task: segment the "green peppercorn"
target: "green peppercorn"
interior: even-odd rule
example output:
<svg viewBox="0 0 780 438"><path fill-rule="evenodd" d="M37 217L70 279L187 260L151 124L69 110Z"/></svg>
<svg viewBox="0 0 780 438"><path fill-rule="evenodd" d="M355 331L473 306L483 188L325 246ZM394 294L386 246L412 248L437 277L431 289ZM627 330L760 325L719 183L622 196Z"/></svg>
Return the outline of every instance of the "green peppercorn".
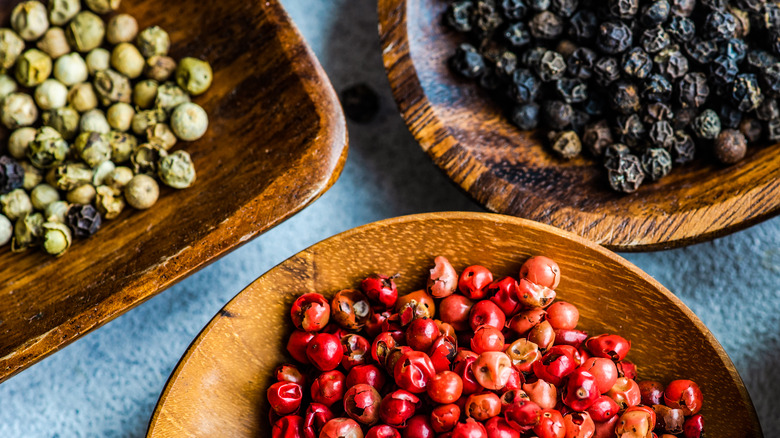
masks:
<svg viewBox="0 0 780 438"><path fill-rule="evenodd" d="M194 141L202 137L205 133L208 127L208 117L205 111L198 105L194 103L185 103L178 106L174 111L171 118L171 127L178 138L185 141Z"/></svg>
<svg viewBox="0 0 780 438"><path fill-rule="evenodd" d="M89 11L80 11L68 25L66 29L66 36L71 47L79 52L86 53L101 45L105 34L105 29L103 21L100 17Z"/></svg>
<svg viewBox="0 0 780 438"><path fill-rule="evenodd" d="M11 191L8 193L0 196L0 206L2 206L2 211L5 216L11 220L14 221L33 211L33 206L27 192L23 189L19 188Z"/></svg>
<svg viewBox="0 0 780 438"><path fill-rule="evenodd" d="M53 27L48 29L42 38L36 44L37 48L48 54L52 59L56 59L70 52L71 50L63 29L59 27Z"/></svg>
<svg viewBox="0 0 780 438"><path fill-rule="evenodd" d="M11 25L21 38L27 41L34 41L41 37L49 27L49 22L46 7L38 1L25 1L16 5L11 14Z"/></svg>
<svg viewBox="0 0 780 438"><path fill-rule="evenodd" d="M70 53L60 57L55 63L54 68L54 75L59 81L68 86L72 86L86 81L88 77L88 69L86 63L79 53Z"/></svg>
<svg viewBox="0 0 780 438"><path fill-rule="evenodd" d="M24 41L17 33L10 29L6 28L0 28L0 69L7 70L13 66L25 47Z"/></svg>
<svg viewBox="0 0 780 438"><path fill-rule="evenodd" d="M68 96L68 100L71 106L78 112L83 113L97 107L98 103L96 93L91 83L82 83L73 86L70 91Z"/></svg>
<svg viewBox="0 0 780 438"><path fill-rule="evenodd" d="M8 218L1 214L0 215L0 247L6 245L11 239L13 235L13 226L11 222Z"/></svg>
<svg viewBox="0 0 780 438"><path fill-rule="evenodd" d="M138 32L138 25L136 19L132 16L128 14L118 14L110 19L107 27L106 38L109 43L114 45L125 42L132 42L135 38Z"/></svg>
<svg viewBox="0 0 780 438"><path fill-rule="evenodd" d="M129 160L137 148L137 139L133 135L124 132L112 131L109 135L109 144L111 145L112 153L112 160L116 163L123 163Z"/></svg>
<svg viewBox="0 0 780 438"><path fill-rule="evenodd" d="M81 0L48 0L48 6L49 18L52 24L58 26L63 26L73 19L81 10Z"/></svg>
<svg viewBox="0 0 780 438"><path fill-rule="evenodd" d="M4 74L0 74L0 100L4 99L4 98L12 93L17 92L18 86L15 80L9 76Z"/></svg>
<svg viewBox="0 0 780 438"><path fill-rule="evenodd" d="M98 14L107 14L118 9L122 0L85 0L84 2L89 9Z"/></svg>
<svg viewBox="0 0 780 438"><path fill-rule="evenodd" d="M119 43L113 50L111 57L111 64L114 69L132 79L134 79L142 74L145 64L145 60L144 58L135 46L129 43Z"/></svg>
<svg viewBox="0 0 780 438"><path fill-rule="evenodd" d="M66 200L70 203L76 205L88 205L92 203L96 196L96 190L94 186L90 184L84 184L69 191L66 196Z"/></svg>
<svg viewBox="0 0 780 438"><path fill-rule="evenodd" d="M166 151L171 149L177 143L177 138L169 126L164 123L159 123L147 128L146 132L147 138L150 143L154 143L160 146Z"/></svg>
<svg viewBox="0 0 780 438"><path fill-rule="evenodd" d="M111 55L109 51L105 49L101 48L96 48L89 52L86 58L86 62L89 74L93 76L97 74L97 72L106 70L110 68L110 59Z"/></svg>
<svg viewBox="0 0 780 438"><path fill-rule="evenodd" d="M19 160L24 159L26 156L30 143L35 137L37 130L31 127L23 127L14 131L9 138L8 145L8 151L11 156Z"/></svg>
<svg viewBox="0 0 780 438"><path fill-rule="evenodd" d="M96 92L99 97L101 102L104 106L108 106L115 102L119 102L130 103L132 93L129 79L125 76L113 70L109 69L108 70L97 72L94 81L94 87Z"/></svg>
<svg viewBox="0 0 780 438"><path fill-rule="evenodd" d="M43 110L49 110L63 107L67 104L68 88L56 79L47 79L36 88L34 95L39 108Z"/></svg>
<svg viewBox="0 0 780 438"><path fill-rule="evenodd" d="M108 186L117 189L122 190L130 181L134 177L134 173L129 167L119 166L114 169L106 178L104 182Z"/></svg>
<svg viewBox="0 0 780 438"><path fill-rule="evenodd" d="M76 139L73 146L75 153L88 165L93 168L105 161L111 159L111 147L108 141L108 136L97 132L82 132ZM90 171L90 181L92 176Z"/></svg>
<svg viewBox="0 0 780 438"><path fill-rule="evenodd" d="M59 132L52 128L47 126L42 126L37 132L34 140L30 143L27 155L33 165L38 168L43 169L54 167L62 163L65 159L69 151L68 143L63 139Z"/></svg>
<svg viewBox="0 0 780 438"><path fill-rule="evenodd" d="M213 73L211 67L208 62L196 58L188 57L184 57L180 62L176 70L176 80L178 85L192 95L198 95L204 93L211 85Z"/></svg>
<svg viewBox="0 0 780 438"><path fill-rule="evenodd" d="M158 145L151 143L146 143L139 145L131 156L131 162L133 170L136 174L147 174L152 175L156 174L160 159L167 156L167 152Z"/></svg>
<svg viewBox="0 0 780 438"><path fill-rule="evenodd" d="M41 170L35 167L29 162L25 160L20 162L20 164L24 171L24 175L23 188L28 191L28 192L32 190L43 181L43 175Z"/></svg>
<svg viewBox="0 0 780 438"><path fill-rule="evenodd" d="M65 222L66 215L69 208L69 204L65 201L58 201L52 203L48 205L44 213L44 217L46 221L53 222Z"/></svg>
<svg viewBox="0 0 780 438"><path fill-rule="evenodd" d="M110 220L116 218L123 210L125 206L125 201L120 190L105 185L97 187L96 192L95 205L98 211L100 212L104 219Z"/></svg>
<svg viewBox="0 0 780 438"><path fill-rule="evenodd" d="M147 129L149 127L159 123L165 122L167 119L166 113L162 109L156 108L156 109L140 111L135 114L131 126L133 132L137 135L143 135Z"/></svg>
<svg viewBox="0 0 780 438"><path fill-rule="evenodd" d="M110 132L111 128L102 110L98 109L93 109L83 114L80 121L79 128L81 132L95 132L104 134L108 134Z"/></svg>
<svg viewBox="0 0 780 438"><path fill-rule="evenodd" d="M33 99L30 95L23 93L10 93L2 102L0 109L0 119L5 126L9 129L13 129L34 124L38 117L38 110Z"/></svg>
<svg viewBox="0 0 780 438"><path fill-rule="evenodd" d="M195 168L187 151L179 150L161 159L159 164L158 175L163 183L173 188L180 189L190 187L194 182L196 178Z"/></svg>
<svg viewBox="0 0 780 438"><path fill-rule="evenodd" d="M152 56L159 55L163 56L167 55L170 45L170 41L168 33L158 26L152 26L141 31L138 35L136 43L140 51L145 58L151 58Z"/></svg>
<svg viewBox="0 0 780 438"><path fill-rule="evenodd" d="M185 103L190 102L190 97L184 89L172 82L166 82L158 87L154 105L159 108L170 114L178 105Z"/></svg>
<svg viewBox="0 0 780 438"><path fill-rule="evenodd" d="M33 206L36 210L43 211L52 203L60 200L60 195L56 188L48 184L40 184L34 188L30 194L31 201Z"/></svg>
<svg viewBox="0 0 780 438"><path fill-rule="evenodd" d="M119 102L114 104L108 109L107 114L108 123L112 129L122 132L126 132L130 128L135 111L132 106L126 103Z"/></svg>
<svg viewBox="0 0 780 438"><path fill-rule="evenodd" d="M58 131L65 140L72 140L76 135L78 133L80 121L80 115L73 107L67 106L45 112L42 117L44 125L51 127Z"/></svg>
<svg viewBox="0 0 780 438"><path fill-rule="evenodd" d="M110 174L115 170L116 166L112 161L105 161L93 169L92 185L95 187L106 184L104 183L109 174Z"/></svg>
<svg viewBox="0 0 780 438"><path fill-rule="evenodd" d="M14 225L14 236L12 242L12 252L22 252L33 246L37 246L43 238L43 229L44 217L39 213L29 213L18 219Z"/></svg>
<svg viewBox="0 0 780 438"><path fill-rule="evenodd" d="M83 163L70 163L57 166L49 170L46 179L49 184L59 190L65 191L69 191L81 185L91 182L93 175L92 170Z"/></svg>
<svg viewBox="0 0 780 438"><path fill-rule="evenodd" d="M147 59L144 74L151 79L161 82L166 81L173 73L176 69L177 65L174 59L168 56L156 55Z"/></svg>
<svg viewBox="0 0 780 438"><path fill-rule="evenodd" d="M153 107L158 94L158 83L154 80L147 80L141 81L136 84L133 91L133 102L139 109L149 109Z"/></svg>
<svg viewBox="0 0 780 438"><path fill-rule="evenodd" d="M72 238L70 229L62 223L58 222L45 222L43 225L44 234L43 239L43 247L46 252L57 257L61 256L71 247Z"/></svg>
<svg viewBox="0 0 780 438"><path fill-rule="evenodd" d="M156 203L159 196L159 187L156 181L148 175L141 174L135 176L125 187L123 191L128 204L134 208L141 210L149 208Z"/></svg>
<svg viewBox="0 0 780 438"><path fill-rule="evenodd" d="M52 60L47 54L37 49L29 49L24 52L17 60L15 71L16 80L22 85L26 87L34 87L40 84L50 76L52 72Z"/></svg>

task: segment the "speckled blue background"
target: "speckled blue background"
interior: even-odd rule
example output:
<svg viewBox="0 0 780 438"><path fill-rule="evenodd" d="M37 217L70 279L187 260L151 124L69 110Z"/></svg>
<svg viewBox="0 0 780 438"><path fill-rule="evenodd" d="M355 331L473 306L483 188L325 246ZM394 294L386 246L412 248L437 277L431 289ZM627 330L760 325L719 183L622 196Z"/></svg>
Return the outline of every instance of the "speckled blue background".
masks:
<svg viewBox="0 0 780 438"><path fill-rule="evenodd" d="M233 296L268 269L310 245L339 232L380 219L419 212L450 210L481 210L432 164L409 134L393 103L381 60L374 0L281 0L319 58L337 91L361 81L369 84L381 95L381 113L374 122L364 125L349 123L350 154L342 176L329 192L301 213L165 292L0 385L0 437L143 437L159 394L182 353L205 324ZM734 361L753 399L767 438L778 436L780 428L780 380L776 371L780 358L780 217L733 235L679 250L623 255L677 294L709 327Z"/></svg>

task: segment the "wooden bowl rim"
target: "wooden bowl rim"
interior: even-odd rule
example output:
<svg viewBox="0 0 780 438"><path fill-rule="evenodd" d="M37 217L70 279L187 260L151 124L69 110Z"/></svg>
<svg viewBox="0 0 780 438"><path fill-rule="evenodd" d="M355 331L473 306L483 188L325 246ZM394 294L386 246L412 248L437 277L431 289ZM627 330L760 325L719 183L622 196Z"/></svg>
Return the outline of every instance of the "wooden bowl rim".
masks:
<svg viewBox="0 0 780 438"><path fill-rule="evenodd" d="M725 350L707 327L682 301L655 279L624 258L600 245L594 243L571 232L527 219L493 213L456 211L413 214L391 218L367 224L342 232L320 241L297 253L275 266L252 282L228 302L207 324L187 348L168 379L152 414L147 431L147 437L153 437L154 428L165 407L170 392L179 375L185 370L190 359L197 349L206 339L216 324L224 317L233 313L232 307L245 294L263 294L264 290L258 286L266 275L304 255L317 253L318 248L326 245L332 240L338 240L365 232L390 226L419 222L424 223L432 219L455 220L467 220L481 223L504 224L540 231L547 234L556 234L573 243L595 251L631 272L672 302L690 319L698 330L712 346L738 388L740 395L752 414L751 421L757 425L756 429L761 430L757 414L749 394L739 374Z"/></svg>
<svg viewBox="0 0 780 438"><path fill-rule="evenodd" d="M509 214L496 208L490 204L491 191L474 186L476 178L470 173L464 173L461 169L478 169L485 166L466 149L460 156L466 156L465 163L457 168L450 167L447 160L435 151L435 144L448 143L451 149L461 144L447 126L443 125L421 85L417 69L411 56L406 17L407 0L378 0L378 27L383 61L394 99L409 130L422 149L445 174L466 193L486 208L497 213ZM767 209L758 213L739 212L726 218L717 226L703 233L692 233L673 238L648 239L643 235L636 235L631 242L621 243L606 241L600 243L611 250L631 252L652 251L675 248L706 241L744 229L780 214L780 177L760 185L749 187L744 191L718 203L709 204L696 209L686 210L693 217L681 217L683 212L678 211L668 214L658 214L652 218L657 222L674 222L684 218L686 222L693 222L701 219L709 208L721 205L728 208L747 193L758 193L768 190L778 193ZM610 218L609 213L603 215L564 205L561 210L565 209L571 220L569 229L582 228L602 217ZM390 76L392 70L399 66L414 73L398 87ZM627 216L619 218L627 222L626 227L638 226L640 218ZM396 11L401 11L404 20L399 22L403 30L394 32ZM413 124L419 124L419 114L430 114L423 128L413 128ZM550 209L556 209L557 200L549 200L544 203ZM540 217L528 219L544 220ZM401 39L394 39L395 33ZM484 203L479 198L487 198ZM407 105L409 110L402 110Z"/></svg>

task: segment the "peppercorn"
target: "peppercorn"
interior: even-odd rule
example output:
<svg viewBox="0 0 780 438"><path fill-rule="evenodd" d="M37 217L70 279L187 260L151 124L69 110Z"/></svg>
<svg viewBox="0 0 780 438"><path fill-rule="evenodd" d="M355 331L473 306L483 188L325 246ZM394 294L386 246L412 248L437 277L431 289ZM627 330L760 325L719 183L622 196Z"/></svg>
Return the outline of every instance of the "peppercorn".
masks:
<svg viewBox="0 0 780 438"><path fill-rule="evenodd" d="M731 38L719 46L719 53L722 55L734 60L737 63L741 63L746 57L748 48L747 43L743 40L739 38Z"/></svg>
<svg viewBox="0 0 780 438"><path fill-rule="evenodd" d="M130 128L135 111L132 106L126 103L118 102L109 107L106 117L110 128L121 132L125 132L130 129Z"/></svg>
<svg viewBox="0 0 780 438"><path fill-rule="evenodd" d="M137 37L136 44L141 53L146 59L156 55L164 56L167 55L170 45L170 40L167 32L158 26L153 26L145 29L140 32Z"/></svg>
<svg viewBox="0 0 780 438"><path fill-rule="evenodd" d="M450 65L456 72L465 77L470 78L475 78L481 76L486 69L485 63L483 58L473 46L467 43L463 43L458 47L453 55L450 59Z"/></svg>
<svg viewBox="0 0 780 438"><path fill-rule="evenodd" d="M545 47L537 46L526 50L526 51L521 54L520 58L520 64L530 69L535 69L538 65L542 57L548 50Z"/></svg>
<svg viewBox="0 0 780 438"><path fill-rule="evenodd" d="M765 99L759 107L755 109L756 118L763 121L767 121L780 118L780 107L775 99ZM737 126L731 126L731 128L737 129Z"/></svg>
<svg viewBox="0 0 780 438"><path fill-rule="evenodd" d="M616 18L627 19L633 18L637 14L639 7L638 0L607 0L607 7L610 15Z"/></svg>
<svg viewBox="0 0 780 438"><path fill-rule="evenodd" d="M736 129L741 121L744 113L733 107L727 103L723 103L720 107L718 113L721 120L722 126L726 128Z"/></svg>
<svg viewBox="0 0 780 438"><path fill-rule="evenodd" d="M532 130L537 127L539 119L539 105L534 102L518 105L514 107L510 118L512 122L522 130Z"/></svg>
<svg viewBox="0 0 780 438"><path fill-rule="evenodd" d="M102 218L99 212L91 205L72 205L67 211L65 222L72 232L75 237L80 238L86 238L96 233L102 225Z"/></svg>
<svg viewBox="0 0 780 438"><path fill-rule="evenodd" d="M671 19L665 28L669 36L671 36L676 41L680 43L685 43L689 42L694 38L696 30L694 22L690 19L686 17L675 15Z"/></svg>
<svg viewBox="0 0 780 438"><path fill-rule="evenodd" d="M159 188L157 183L151 176L140 174L135 176L125 187L123 191L128 204L133 207L140 210L149 208L157 201L159 194Z"/></svg>
<svg viewBox="0 0 780 438"><path fill-rule="evenodd" d="M697 108L704 104L709 94L709 88L706 77L703 73L697 72L692 72L684 75L678 83L678 96L680 105L684 108Z"/></svg>
<svg viewBox="0 0 780 438"><path fill-rule="evenodd" d="M600 57L594 65L593 72L597 83L602 86L607 86L619 79L620 75L620 69L619 64L616 58L610 57Z"/></svg>
<svg viewBox="0 0 780 438"><path fill-rule="evenodd" d="M101 163L111 158L111 147L108 141L108 137L103 133L87 131L83 131L76 139L73 146L74 152L85 162L91 167L95 167Z"/></svg>
<svg viewBox="0 0 780 438"><path fill-rule="evenodd" d="M78 112L85 112L90 110L96 108L98 104L97 100L97 96L91 83L81 83L73 86L70 90L68 96L68 100L71 106Z"/></svg>
<svg viewBox="0 0 780 438"><path fill-rule="evenodd" d="M606 106L607 106L605 97L599 93L590 93L588 99L581 105L584 111L591 116L599 116L603 115L606 110Z"/></svg>
<svg viewBox="0 0 780 438"><path fill-rule="evenodd" d="M603 23L599 26L596 44L599 49L604 53L612 55L621 53L628 49L633 42L631 30L623 23L619 21L608 21Z"/></svg>
<svg viewBox="0 0 780 438"><path fill-rule="evenodd" d="M780 140L780 119L774 119L766 122L766 134L767 138L771 141L776 141Z"/></svg>
<svg viewBox="0 0 780 438"><path fill-rule="evenodd" d="M670 6L667 0L656 0L647 4L642 9L641 14L639 19L641 24L648 27L652 27L664 23L670 15Z"/></svg>
<svg viewBox="0 0 780 438"><path fill-rule="evenodd" d="M162 157L167 156L167 152L159 145L152 143L145 143L138 146L134 151L130 158L130 159L134 173L139 174L144 174L153 175L157 173L158 163Z"/></svg>
<svg viewBox="0 0 780 438"><path fill-rule="evenodd" d="M32 191L43 179L43 175L41 170L33 166L30 162L26 161L21 161L20 164L24 171L24 179L23 188L28 191Z"/></svg>
<svg viewBox="0 0 780 438"><path fill-rule="evenodd" d="M673 90L671 82L662 74L652 73L644 83L642 91L642 96L646 101L657 102L665 102L671 99Z"/></svg>
<svg viewBox="0 0 780 438"><path fill-rule="evenodd" d="M738 162L745 156L747 148L747 141L745 137L740 131L733 129L726 129L719 133L714 144L714 151L717 159L724 164L732 164Z"/></svg>
<svg viewBox="0 0 780 438"><path fill-rule="evenodd" d="M13 235L13 226L11 222L8 218L1 214L0 215L0 247L6 245L11 239Z"/></svg>
<svg viewBox="0 0 780 438"><path fill-rule="evenodd" d="M572 107L564 102L555 100L544 101L541 108L543 119L546 125L552 129L557 130L561 130L569 126L573 115L573 111Z"/></svg>
<svg viewBox="0 0 780 438"><path fill-rule="evenodd" d="M130 103L132 94L129 79L125 76L111 69L97 72L94 79L94 89L104 106L108 106L116 102Z"/></svg>
<svg viewBox="0 0 780 438"><path fill-rule="evenodd" d="M613 143L606 146L604 151L603 158L603 164L606 169L617 169L619 164L619 158L623 156L631 153L631 149L626 145L619 143Z"/></svg>
<svg viewBox="0 0 780 438"><path fill-rule="evenodd" d="M170 127L164 123L159 123L147 128L146 133L147 138L150 143L154 143L160 146L166 151L172 148L177 142L177 138Z"/></svg>
<svg viewBox="0 0 780 438"><path fill-rule="evenodd" d="M613 84L610 89L610 99L611 107L616 111L622 114L630 114L639 111L641 107L640 105L639 92L636 86L629 82L621 80Z"/></svg>
<svg viewBox="0 0 780 438"><path fill-rule="evenodd" d="M623 115L616 117L615 124L615 132L620 142L625 144L632 148L641 148L646 140L646 135L647 131L638 114L634 113L629 115Z"/></svg>
<svg viewBox="0 0 780 438"><path fill-rule="evenodd" d="M60 27L53 27L48 29L42 38L36 43L36 47L51 57L52 59L56 59L70 52L71 50L66 38L65 33Z"/></svg>
<svg viewBox="0 0 780 438"><path fill-rule="evenodd" d="M498 56L495 62L494 69L495 74L503 81L510 80L514 72L517 68L518 61L516 55L512 52L505 50Z"/></svg>
<svg viewBox="0 0 780 438"><path fill-rule="evenodd" d="M460 0L451 2L444 16L445 22L456 30L462 32L467 32L471 30L471 23L470 19L473 8L473 4L471 0Z"/></svg>
<svg viewBox="0 0 780 438"><path fill-rule="evenodd" d="M540 60L536 68L536 72L539 78L544 82L550 82L561 78L566 71L567 65L562 55L552 50L547 50Z"/></svg>
<svg viewBox="0 0 780 438"><path fill-rule="evenodd" d="M110 60L111 54L106 49L100 48L96 48L89 52L85 59L89 75L95 76L97 72L104 71L110 68Z"/></svg>
<svg viewBox="0 0 780 438"><path fill-rule="evenodd" d="M95 187L102 185L104 185L106 177L115 170L116 166L112 161L106 161L96 166L93 171L92 184Z"/></svg>
<svg viewBox="0 0 780 438"><path fill-rule="evenodd" d="M729 12L722 10L714 10L705 17L703 28L703 34L705 38L718 41L725 40L736 36L737 24L736 18Z"/></svg>
<svg viewBox="0 0 780 438"><path fill-rule="evenodd" d="M592 154L597 157L602 156L607 146L613 143L612 134L608 122L604 119L586 126L582 140L585 145Z"/></svg>
<svg viewBox="0 0 780 438"><path fill-rule="evenodd" d="M100 17L89 11L81 11L69 22L66 28L66 34L69 43L72 48L79 52L84 53L91 51L101 45L105 34L105 27L103 21Z"/></svg>
<svg viewBox="0 0 780 438"><path fill-rule="evenodd" d="M25 190L21 188L17 188L4 194L0 195L0 206L2 206L2 213L10 220L15 221L20 218L29 213L32 212L33 208L31 201Z"/></svg>
<svg viewBox="0 0 780 438"><path fill-rule="evenodd" d="M550 0L528 0L528 3L531 8L536 11L543 11L547 10L550 6L551 2Z"/></svg>
<svg viewBox="0 0 780 438"><path fill-rule="evenodd" d="M724 10L728 5L728 0L699 0L702 6L709 9L709 10L716 11Z"/></svg>
<svg viewBox="0 0 780 438"><path fill-rule="evenodd" d="M567 73L573 77L578 79L585 80L589 79L593 73L593 67L597 59L597 54L591 49L585 47L581 47L576 49L567 59Z"/></svg>
<svg viewBox="0 0 780 438"><path fill-rule="evenodd" d="M729 84L733 82L739 70L736 61L724 55L720 55L709 64L709 77L713 84L717 86Z"/></svg>
<svg viewBox="0 0 780 438"><path fill-rule="evenodd" d="M25 41L34 41L41 37L49 27L49 22L46 7L38 1L25 1L16 5L12 11L10 19L11 26Z"/></svg>
<svg viewBox="0 0 780 438"><path fill-rule="evenodd" d="M520 48L525 46L531 42L531 34L524 22L516 22L507 27L504 32L504 37L510 45L515 48Z"/></svg>
<svg viewBox="0 0 780 438"><path fill-rule="evenodd" d="M645 175L638 157L632 154L625 154L615 158L614 168L608 168L608 181L613 190L626 193L633 193L639 188L644 179Z"/></svg>
<svg viewBox="0 0 780 438"><path fill-rule="evenodd" d="M504 17L510 20L518 20L524 18L528 11L528 7L525 2L525 0L501 0L501 9L503 13Z"/></svg>
<svg viewBox="0 0 780 438"><path fill-rule="evenodd" d="M194 141L202 137L206 132L208 125L208 117L206 112L199 105L190 102L181 104L175 108L172 114L170 124L173 131L180 140L187 141Z"/></svg>
<svg viewBox="0 0 780 438"><path fill-rule="evenodd" d="M51 185L60 190L69 191L81 185L89 183L92 179L92 170L83 163L70 163L57 166L51 169L47 175L47 182Z"/></svg>
<svg viewBox="0 0 780 438"><path fill-rule="evenodd" d="M671 152L674 159L674 164L684 164L693 160L696 148L693 139L685 131L677 130L675 132L673 141L671 145Z"/></svg>
<svg viewBox="0 0 780 438"><path fill-rule="evenodd" d="M63 139L68 140L72 140L78 132L80 119L78 112L73 108L68 106L44 112L42 119L44 125L52 128L59 132Z"/></svg>
<svg viewBox="0 0 780 438"><path fill-rule="evenodd" d="M31 127L25 127L14 130L8 139L8 153L15 159L20 160L25 158L29 147L29 143L34 139L36 133L36 129Z"/></svg>
<svg viewBox="0 0 780 438"><path fill-rule="evenodd" d="M643 154L641 158L642 167L646 175L650 177L651 180L656 181L667 175L672 167L672 159L670 154L663 148L648 148Z"/></svg>
<svg viewBox="0 0 780 438"><path fill-rule="evenodd" d="M578 42L583 42L591 39L595 37L597 33L599 23L595 13L586 9L580 9L569 19L569 29L568 34Z"/></svg>
<svg viewBox="0 0 780 438"><path fill-rule="evenodd" d="M134 177L134 173L130 168L122 166L118 166L105 178L105 185L115 189L122 190L130 181Z"/></svg>
<svg viewBox="0 0 780 438"><path fill-rule="evenodd" d="M502 24L502 20L498 10L493 0L476 0L476 6L472 15L472 31L477 38L481 40L486 40L490 38L498 27Z"/></svg>
<svg viewBox="0 0 780 438"><path fill-rule="evenodd" d="M747 73L738 74L731 88L730 96L733 104L741 111L746 112L752 111L760 105L764 98L759 87L756 75Z"/></svg>
<svg viewBox="0 0 780 438"><path fill-rule="evenodd" d="M747 52L745 62L748 70L756 73L760 73L773 64L777 63L778 59L774 56L766 51L761 49L755 49Z"/></svg>
<svg viewBox="0 0 780 438"><path fill-rule="evenodd" d="M179 150L165 157L161 158L158 168L158 175L163 183L173 188L180 189L190 187L194 182L196 178L195 169L189 154L185 151Z"/></svg>
<svg viewBox="0 0 780 438"><path fill-rule="evenodd" d="M134 45L126 42L122 42L115 46L111 55L111 66L118 72L123 74L129 78L134 79L141 75L145 66L145 59Z"/></svg>
<svg viewBox="0 0 780 438"><path fill-rule="evenodd" d="M542 11L534 16L529 23L529 30L533 38L550 40L558 38L563 33L564 24L559 16L549 11Z"/></svg>
<svg viewBox="0 0 780 438"><path fill-rule="evenodd" d="M633 77L639 79L645 79L651 72L653 67L653 63L648 54L641 47L634 47L623 55L622 64L623 72L630 77Z"/></svg>
<svg viewBox="0 0 780 438"><path fill-rule="evenodd" d="M640 44L646 52L651 53L659 52L669 46L670 42L670 36L661 26L658 26L644 30L640 38Z"/></svg>
<svg viewBox="0 0 780 438"><path fill-rule="evenodd" d="M155 80L148 79L136 83L133 89L133 96L132 98L134 105L140 109L149 109L153 107L158 96L159 84Z"/></svg>
<svg viewBox="0 0 780 438"><path fill-rule="evenodd" d="M746 137L747 141L752 143L760 140L762 133L762 127L760 122L753 118L747 117L743 118L738 127L740 132Z"/></svg>
<svg viewBox="0 0 780 438"><path fill-rule="evenodd" d="M20 84L26 87L34 87L40 84L49 77L52 71L52 61L49 55L37 49L28 49L16 60L15 77Z"/></svg>
<svg viewBox="0 0 780 438"><path fill-rule="evenodd" d="M144 74L151 79L161 82L167 80L172 75L176 68L176 63L172 57L156 55L146 60L146 65L144 70Z"/></svg>
<svg viewBox="0 0 780 438"><path fill-rule="evenodd" d="M24 177L24 171L20 164L11 157L2 155L4 156L0 156L0 195L8 193L13 190L23 187Z"/></svg>
<svg viewBox="0 0 780 438"><path fill-rule="evenodd" d="M30 143L27 156L32 164L39 169L44 169L56 166L62 163L65 159L70 149L68 144L56 130L47 126L42 126L37 132L34 140Z"/></svg>
<svg viewBox="0 0 780 438"><path fill-rule="evenodd" d="M659 52L653 59L658 72L669 77L673 80L679 79L687 73L689 68L688 59L680 52L676 46L671 46Z"/></svg>
<svg viewBox="0 0 780 438"><path fill-rule="evenodd" d="M683 46L690 59L702 65L706 65L713 60L714 60L718 53L718 46L714 41L708 40L703 40L697 37Z"/></svg>
<svg viewBox="0 0 780 438"><path fill-rule="evenodd" d="M44 232L43 228L44 220L43 216L39 213L30 213L28 212L16 220L14 227L14 235L11 246L12 252L22 252L31 247L39 245L43 237Z"/></svg>
<svg viewBox="0 0 780 438"><path fill-rule="evenodd" d="M693 121L692 127L696 136L702 139L713 140L716 138L721 131L721 124L718 116L712 109L704 109Z"/></svg>
<svg viewBox="0 0 780 438"><path fill-rule="evenodd" d="M120 4L121 0L85 0L85 4L89 9L98 14L107 14L118 9Z"/></svg>
<svg viewBox="0 0 780 438"><path fill-rule="evenodd" d="M559 96L567 103L579 103L585 101L588 96L588 89L586 83L578 79L563 78L555 81L555 88Z"/></svg>
<svg viewBox="0 0 780 438"><path fill-rule="evenodd" d="M551 133L550 138L553 151L563 159L570 159L578 156L581 152L581 144L579 136L573 131L562 131L555 134Z"/></svg>
<svg viewBox="0 0 780 438"><path fill-rule="evenodd" d="M82 185L70 190L66 195L66 199L69 203L77 205L87 205L92 203L96 196L96 191L95 187L91 184L84 184Z"/></svg>
<svg viewBox="0 0 780 438"><path fill-rule="evenodd" d="M670 151L674 138L674 132L671 125L668 121L663 120L651 123L649 134L650 142L656 146Z"/></svg>

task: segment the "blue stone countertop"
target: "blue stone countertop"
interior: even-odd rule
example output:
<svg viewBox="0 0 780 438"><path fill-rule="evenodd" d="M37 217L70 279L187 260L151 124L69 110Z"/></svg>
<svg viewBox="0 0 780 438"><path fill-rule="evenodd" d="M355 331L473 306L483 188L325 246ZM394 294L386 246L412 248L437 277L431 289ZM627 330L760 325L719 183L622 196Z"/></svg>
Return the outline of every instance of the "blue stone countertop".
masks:
<svg viewBox="0 0 780 438"><path fill-rule="evenodd" d="M151 413L169 376L183 352L204 325L231 298L262 273L301 250L332 235L369 222L412 213L451 210L483 210L433 165L411 136L398 113L385 76L377 33L376 0L281 0L315 52L338 92L355 83L367 83L380 94L381 108L378 117L369 124L349 123L350 153L344 172L332 189L299 214L152 299L0 385L0 437L144 437ZM768 438L780 429L780 379L776 370L780 359L780 217L723 238L677 250L623 255L675 293L703 320L731 357L746 384Z"/></svg>

